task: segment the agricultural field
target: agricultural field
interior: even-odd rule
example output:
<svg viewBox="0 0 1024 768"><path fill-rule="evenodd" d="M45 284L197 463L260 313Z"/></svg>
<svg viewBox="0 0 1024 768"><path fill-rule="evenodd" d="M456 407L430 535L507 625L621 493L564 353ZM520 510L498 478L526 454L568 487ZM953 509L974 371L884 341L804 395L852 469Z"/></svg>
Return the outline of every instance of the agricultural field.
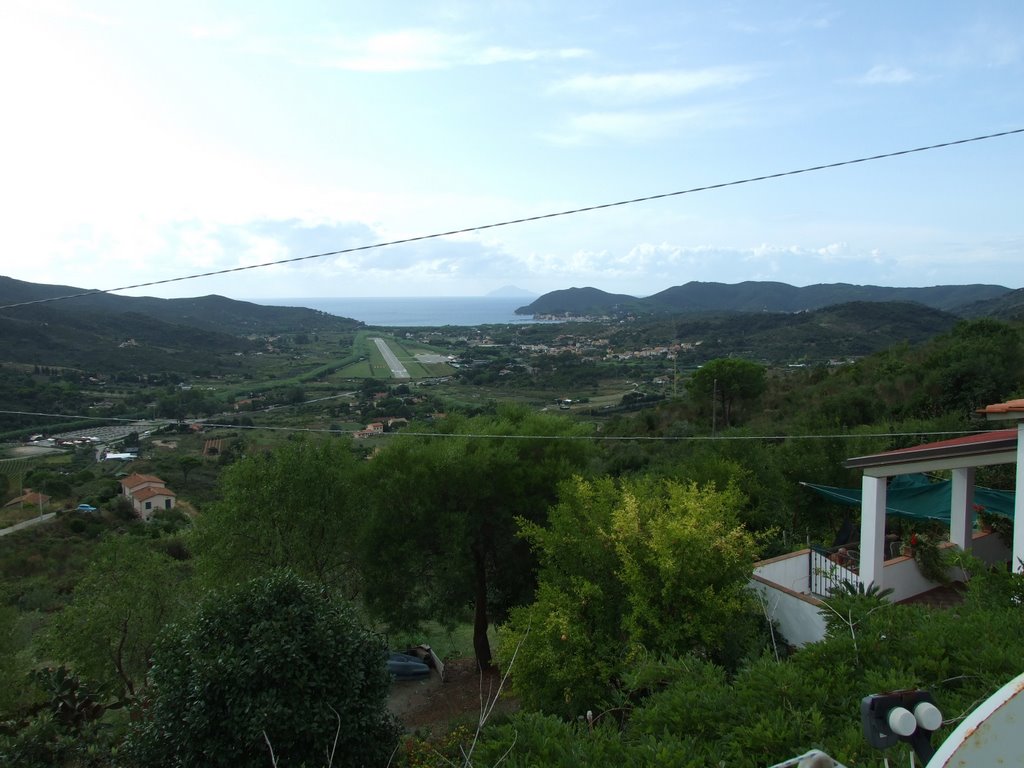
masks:
<svg viewBox="0 0 1024 768"><path fill-rule="evenodd" d="M338 376L346 378L374 378L384 380L392 378L391 369L377 345L369 340L380 337L407 371L411 380L440 377L451 375L456 371L445 359L448 355L447 351L408 340L402 340L378 333L374 334L360 333L362 343L357 345L362 354L358 360L346 366L338 371Z"/></svg>

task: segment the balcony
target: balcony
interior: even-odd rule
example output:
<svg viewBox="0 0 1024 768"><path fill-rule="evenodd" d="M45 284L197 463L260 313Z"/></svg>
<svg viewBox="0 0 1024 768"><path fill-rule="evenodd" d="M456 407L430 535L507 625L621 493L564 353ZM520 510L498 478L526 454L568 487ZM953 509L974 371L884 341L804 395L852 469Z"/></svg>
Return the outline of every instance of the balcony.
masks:
<svg viewBox="0 0 1024 768"><path fill-rule="evenodd" d="M860 552L855 546L830 549L813 547L755 563L751 586L760 594L769 615L777 622L782 633L792 645L801 645L823 639L825 632L825 621L820 612L824 601L842 587L844 582L860 585ZM883 563L881 587L894 590L888 598L894 602L904 602L935 589L940 585L923 577L913 557L890 553ZM1011 550L992 532L977 532L972 535L971 554L989 565L1008 562ZM964 574L957 569L951 569L949 576L954 581L964 581ZM948 541L939 547L953 547Z"/></svg>

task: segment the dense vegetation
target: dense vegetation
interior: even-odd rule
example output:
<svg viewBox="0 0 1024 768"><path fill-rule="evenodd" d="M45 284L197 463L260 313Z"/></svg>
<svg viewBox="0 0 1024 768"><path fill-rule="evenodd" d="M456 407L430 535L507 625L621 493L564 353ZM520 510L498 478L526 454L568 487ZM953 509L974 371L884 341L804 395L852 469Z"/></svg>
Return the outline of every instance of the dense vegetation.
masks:
<svg viewBox="0 0 1024 768"><path fill-rule="evenodd" d="M860 735L857 704L866 692L918 686L932 690L951 722L1019 671L1024 656L1020 577L964 563L971 575L966 603L950 612L890 605L871 593L832 599L827 640L794 652L771 630L747 584L754 559L832 537L844 512L809 497L798 481L852 485L844 458L921 442L923 433L977 429L970 413L984 404L1024 396L1024 328L987 318L956 323L944 314L936 333L842 365L768 366L762 356L721 356L684 371L662 351L634 358L588 359L591 349L615 347L617 333L647 335L631 344L677 340L688 318L637 326L553 326L412 334L401 344L457 352L455 374L394 385L379 379L357 333L294 331L283 351L240 359L248 379L209 376L209 386L181 386L185 373L97 376L47 360L0 368L0 393L9 411L151 415L153 434L124 436L142 455L128 465L96 463L93 449L0 461L0 495L7 501L29 487L47 492L56 517L0 539L0 761L10 765L379 764L441 764L441 757L412 739L399 742L383 707L383 642L375 632L414 638L425 624L471 627L477 661L505 671L522 712L458 741L474 764L762 765L818 746L849 765L881 764ZM156 473L178 492L179 508L141 523L117 492L118 472ZM564 350L527 360L502 345L503 333ZM44 431L45 416L6 414L11 432ZM979 469L985 485L1013 488L1009 470ZM382 429L367 440L349 436L373 419ZM827 316L853 322L857 310L837 308ZM869 321L892 329L896 308ZM15 506L7 523L37 516ZM98 512L70 512L81 501ZM180 422L213 413L202 425Z"/></svg>
<svg viewBox="0 0 1024 768"><path fill-rule="evenodd" d="M911 302L946 311L956 311L968 305L998 299L1010 293L1010 289L1000 286L976 284L919 288L897 288L867 285L835 284L821 284L799 287L777 282L747 281L735 284L691 281L683 285L675 286L644 298L609 293L593 288L576 288L553 291L540 297L518 312L535 313L591 315L637 313L677 313L719 311L759 312L801 312L849 302Z"/></svg>

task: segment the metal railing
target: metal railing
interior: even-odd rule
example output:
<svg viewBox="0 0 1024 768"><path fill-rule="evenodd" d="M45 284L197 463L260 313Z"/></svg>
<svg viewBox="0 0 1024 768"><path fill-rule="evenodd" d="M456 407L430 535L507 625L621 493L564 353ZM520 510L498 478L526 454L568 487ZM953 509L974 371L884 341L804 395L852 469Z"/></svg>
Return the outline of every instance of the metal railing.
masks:
<svg viewBox="0 0 1024 768"><path fill-rule="evenodd" d="M826 597L843 588L843 583L859 584L859 552L855 547L843 546L829 548L821 546L811 545L808 561L810 590L813 594Z"/></svg>

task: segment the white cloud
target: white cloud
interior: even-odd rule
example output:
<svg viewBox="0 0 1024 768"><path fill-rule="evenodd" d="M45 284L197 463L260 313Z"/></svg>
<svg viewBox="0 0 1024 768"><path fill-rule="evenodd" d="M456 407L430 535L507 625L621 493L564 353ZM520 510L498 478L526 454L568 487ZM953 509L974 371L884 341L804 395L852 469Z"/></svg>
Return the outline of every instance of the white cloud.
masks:
<svg viewBox="0 0 1024 768"><path fill-rule="evenodd" d="M562 60L569 60L583 58L590 56L591 52L585 49L579 48L551 49L523 49L495 46L490 46L471 56L472 60L479 64L491 64L515 61L534 61L547 59Z"/></svg>
<svg viewBox="0 0 1024 768"><path fill-rule="evenodd" d="M34 14L38 14L55 18L76 21L81 21L101 27L116 27L121 23L116 17L100 14L90 10L84 10L65 0L33 0L19 3L15 0L13 3L9 1L6 5L22 5L24 9L29 10ZM4 12L9 12L11 8L7 7Z"/></svg>
<svg viewBox="0 0 1024 768"><path fill-rule="evenodd" d="M876 65L863 75L855 79L855 82L864 85L877 85L900 84L911 82L917 79L916 75L911 71L903 67L898 66Z"/></svg>
<svg viewBox="0 0 1024 768"><path fill-rule="evenodd" d="M376 35L357 41L338 39L334 43L340 54L326 63L336 68L358 71L391 72L450 68L468 42L466 38L455 36L429 29L405 29Z"/></svg>
<svg viewBox="0 0 1024 768"><path fill-rule="evenodd" d="M575 59L589 55L588 51L578 48L550 49L536 49L499 46L480 46L473 35L456 35L429 28L410 28L378 34L362 39L335 38L331 43L334 51L322 60L323 65L346 70L368 72L393 72L447 69L459 66L490 65L509 62L532 61L543 59Z"/></svg>
<svg viewBox="0 0 1024 768"><path fill-rule="evenodd" d="M617 75L581 75L558 82L549 89L551 93L572 95L603 103L610 102L622 104L658 101L689 95L700 91L730 88L749 82L756 77L755 69L739 67L717 67L693 70L678 70Z"/></svg>
<svg viewBox="0 0 1024 768"><path fill-rule="evenodd" d="M569 117L561 127L541 137L553 144L566 146L590 144L606 140L622 140L636 142L650 141L676 135L686 130L703 130L736 122L741 119L740 110L733 105L718 104L690 108L663 110L631 110L592 112Z"/></svg>
<svg viewBox="0 0 1024 768"><path fill-rule="evenodd" d="M939 50L935 61L941 66L957 69L992 68L1002 68L1020 63L1024 50L1024 46L1021 42L1019 25L1009 23L1000 26L989 22L977 22L962 30L957 38L947 50Z"/></svg>
<svg viewBox="0 0 1024 768"><path fill-rule="evenodd" d="M589 280L582 283L618 292L646 295L693 280L732 283L748 280L782 280L797 285L819 282L871 282L855 275L851 269L870 262L876 270L878 265L887 265L891 271L899 266L895 259L883 259L877 250L856 248L844 243L833 243L818 247L794 245L762 244L751 247L735 247L710 245L684 246L666 242L654 243L638 243L621 253L610 251L582 252L570 261L577 283L581 274L587 274ZM533 258L529 263L530 269L557 269L558 259L552 256L544 259Z"/></svg>
<svg viewBox="0 0 1024 768"><path fill-rule="evenodd" d="M217 22L196 24L188 29L189 36L198 40L212 40L221 41L234 39L239 37L242 31L240 24L234 21L219 21Z"/></svg>

